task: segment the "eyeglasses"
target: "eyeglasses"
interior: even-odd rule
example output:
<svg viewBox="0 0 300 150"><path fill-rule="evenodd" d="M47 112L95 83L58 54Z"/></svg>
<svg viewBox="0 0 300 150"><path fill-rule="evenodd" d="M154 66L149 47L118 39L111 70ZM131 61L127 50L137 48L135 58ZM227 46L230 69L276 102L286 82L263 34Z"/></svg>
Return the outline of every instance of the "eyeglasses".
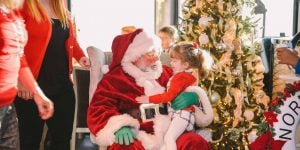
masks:
<svg viewBox="0 0 300 150"><path fill-rule="evenodd" d="M154 58L159 56L160 54L160 53L154 50L151 51L143 55L146 57L149 58Z"/></svg>

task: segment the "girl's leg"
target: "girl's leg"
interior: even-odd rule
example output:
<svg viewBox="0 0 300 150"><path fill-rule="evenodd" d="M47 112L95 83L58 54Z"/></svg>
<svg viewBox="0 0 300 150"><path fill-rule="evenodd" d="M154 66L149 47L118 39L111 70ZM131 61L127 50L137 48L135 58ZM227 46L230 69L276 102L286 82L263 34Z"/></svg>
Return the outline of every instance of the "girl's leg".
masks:
<svg viewBox="0 0 300 150"><path fill-rule="evenodd" d="M175 112L169 127L167 131L165 136L164 137L164 141L166 148L166 150L177 150L176 141L179 136L188 128L191 123L190 121L194 119L190 117L194 117L191 112L185 111L179 111L177 112L179 113ZM192 124L194 124L193 122Z"/></svg>

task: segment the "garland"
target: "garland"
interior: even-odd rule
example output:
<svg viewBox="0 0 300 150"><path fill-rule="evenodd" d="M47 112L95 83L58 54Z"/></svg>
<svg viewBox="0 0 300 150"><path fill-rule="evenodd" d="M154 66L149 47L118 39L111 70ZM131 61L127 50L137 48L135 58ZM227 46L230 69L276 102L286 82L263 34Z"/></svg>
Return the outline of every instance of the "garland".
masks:
<svg viewBox="0 0 300 150"><path fill-rule="evenodd" d="M251 149L257 150L268 149L276 150L277 149L281 149L285 143L285 141L278 140L274 140L274 136L276 135L274 127L274 123L278 121L277 116L282 113L281 112L279 108L281 106L282 106L287 99L288 98L295 95L296 92L300 91L300 81L297 81L292 84L287 84L286 87L283 92L279 92L276 94L276 98L272 100L269 104L269 110L268 112L264 112L264 120L259 124L257 133L258 137L254 142L249 145Z"/></svg>

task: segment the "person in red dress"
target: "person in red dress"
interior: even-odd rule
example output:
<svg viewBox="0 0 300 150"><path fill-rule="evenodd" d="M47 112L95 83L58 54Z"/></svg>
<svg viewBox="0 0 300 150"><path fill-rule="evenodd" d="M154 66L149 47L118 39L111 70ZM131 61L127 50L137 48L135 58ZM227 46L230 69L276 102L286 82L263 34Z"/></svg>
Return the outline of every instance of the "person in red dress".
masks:
<svg viewBox="0 0 300 150"><path fill-rule="evenodd" d="M192 89L197 89L199 96L195 92L193 97L198 98L202 101L200 102L207 101L210 105L207 95L205 91L197 85L197 78L192 74L196 68L200 80L205 78L211 66L209 62L213 62L211 57L204 57L210 55L204 55L205 51L199 49L194 47L193 43L189 42L180 42L172 47L170 50L171 64L170 62L174 75L170 79L167 85L167 91L159 94L147 96L141 96L136 98L136 101L140 103L151 103L158 104L171 102L181 93L187 90ZM165 134L163 137L164 141L163 150L177 150L176 141L179 136L186 131L190 131L194 130L195 118L194 111L195 113L195 106L191 106L180 110L173 110L172 107L168 107L168 110L171 121ZM208 113L213 114L213 110L211 106L210 107L209 112L205 112Z"/></svg>
<svg viewBox="0 0 300 150"><path fill-rule="evenodd" d="M43 119L47 119L51 117L53 113L53 104L44 94L39 87L34 78L27 64L26 59L24 53L24 47L27 41L27 33L25 28L24 21L21 15L18 10L21 6L24 0L2 0L0 3L0 149L11 150L15 150L19 149L19 137L17 120L16 113L13 103L14 99L17 94L17 87L18 81L24 85L27 89L33 93L34 102L36 103L39 112L39 116Z"/></svg>
<svg viewBox="0 0 300 150"><path fill-rule="evenodd" d="M160 130L165 123L164 120L157 120L146 122L142 122L140 115L139 108L140 104L134 98L144 95L151 95L164 92L168 81L172 74L172 70L164 65L163 67L159 59L159 53L161 45L160 40L157 36L141 29L138 29L131 33L115 37L112 43L112 51L113 55L112 62L109 67L108 73L104 75L102 79L98 84L88 109L87 122L89 128L94 138L94 142L98 144L102 148L107 148L110 150L138 150L149 149L157 150L161 145L162 141L156 138L158 134L162 134ZM177 141L177 146L179 150L192 150L211 149L207 141L197 134L192 132L188 132L181 135ZM195 114L201 114L197 118L203 117L203 113L200 109L196 109ZM196 124L205 125L200 119L196 119ZM182 103L190 103L186 105L188 106L195 104L187 100Z"/></svg>

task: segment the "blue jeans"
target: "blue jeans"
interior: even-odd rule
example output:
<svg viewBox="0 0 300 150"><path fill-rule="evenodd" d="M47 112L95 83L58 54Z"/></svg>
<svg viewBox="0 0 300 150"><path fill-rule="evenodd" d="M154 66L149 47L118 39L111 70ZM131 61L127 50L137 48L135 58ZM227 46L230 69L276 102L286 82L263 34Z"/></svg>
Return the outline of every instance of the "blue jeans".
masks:
<svg viewBox="0 0 300 150"><path fill-rule="evenodd" d="M19 150L19 136L17 119L16 112L15 108L13 104L9 104L11 105L4 106L0 108L0 149L3 150Z"/></svg>

